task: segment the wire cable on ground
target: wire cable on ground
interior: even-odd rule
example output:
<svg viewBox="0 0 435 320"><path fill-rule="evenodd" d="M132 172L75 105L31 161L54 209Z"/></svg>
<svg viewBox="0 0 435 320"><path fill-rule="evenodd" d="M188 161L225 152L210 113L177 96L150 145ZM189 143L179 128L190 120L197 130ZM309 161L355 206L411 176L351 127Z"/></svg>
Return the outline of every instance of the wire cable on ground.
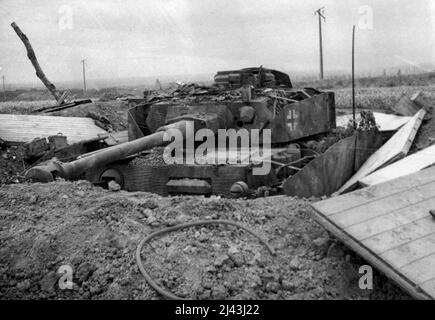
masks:
<svg viewBox="0 0 435 320"><path fill-rule="evenodd" d="M226 220L199 220L201 221L192 222L181 224L171 227L165 228L161 230L154 232L148 236L143 239L139 244L136 250L136 261L140 271L149 285L159 293L165 297L169 299L184 300L183 298L177 296L158 285L151 277L145 269L142 262L141 253L143 246L147 243L152 239L159 236L175 231L191 227L203 225L218 224L231 225L239 228L244 230L260 240L260 242L266 246L271 255L275 255L274 249L270 246L268 242L259 236L258 234L244 226L238 223Z"/></svg>

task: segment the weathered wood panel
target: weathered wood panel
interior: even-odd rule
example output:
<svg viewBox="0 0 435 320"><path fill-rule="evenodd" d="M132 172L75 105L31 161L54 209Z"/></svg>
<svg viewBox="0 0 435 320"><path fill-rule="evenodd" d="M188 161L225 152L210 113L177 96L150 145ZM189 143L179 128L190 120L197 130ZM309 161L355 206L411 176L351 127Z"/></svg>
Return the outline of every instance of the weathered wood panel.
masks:
<svg viewBox="0 0 435 320"><path fill-rule="evenodd" d="M416 173L347 194L313 204L315 218L326 228L370 263L395 281L412 295L417 298L435 298L435 221L429 213L435 206L435 166Z"/></svg>
<svg viewBox="0 0 435 320"><path fill-rule="evenodd" d="M377 184L397 178L403 176L414 173L435 164L435 145L427 148L409 156L375 172L371 174L360 180L358 183L363 186L369 186Z"/></svg>
<svg viewBox="0 0 435 320"><path fill-rule="evenodd" d="M0 138L10 143L16 144L29 142L38 137L47 137L52 135L56 135L60 133L66 136L69 144L98 137L100 135L107 135L106 131L98 127L91 118L79 117L66 117L48 116L0 114Z"/></svg>
<svg viewBox="0 0 435 320"><path fill-rule="evenodd" d="M355 206L355 202L359 206L361 206L372 201L376 197L380 198L385 197L391 194L401 192L399 191L410 189L430 182L435 181L435 171L432 172L432 175L426 175L432 168L424 170L404 177L388 181L388 190L385 186L385 183L378 184L370 187L371 188L365 188L337 197L331 198L322 202L322 206L328 215L334 214L339 212L343 212Z"/></svg>

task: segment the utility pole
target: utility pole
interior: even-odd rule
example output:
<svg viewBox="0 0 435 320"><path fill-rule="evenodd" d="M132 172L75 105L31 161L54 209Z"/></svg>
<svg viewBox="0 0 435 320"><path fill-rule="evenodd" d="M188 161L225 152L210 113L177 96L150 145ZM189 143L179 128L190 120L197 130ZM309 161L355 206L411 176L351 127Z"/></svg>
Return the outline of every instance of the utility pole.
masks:
<svg viewBox="0 0 435 320"><path fill-rule="evenodd" d="M314 15L318 14L319 32L319 41L320 61L320 78L322 81L324 77L323 66L323 53L322 34L322 18L324 22L326 19L324 15L324 7L321 8L315 11Z"/></svg>
<svg viewBox="0 0 435 320"><path fill-rule="evenodd" d="M6 100L6 96L5 83L5 77L3 74L2 78L3 84L3 94L4 100Z"/></svg>
<svg viewBox="0 0 435 320"><path fill-rule="evenodd" d="M83 88L85 94L86 92L86 84L85 69L85 60L87 59L82 59L84 60L81 60L83 71Z"/></svg>
<svg viewBox="0 0 435 320"><path fill-rule="evenodd" d="M352 107L353 121L354 127L356 130L356 110L355 91L355 26L354 24L352 31Z"/></svg>

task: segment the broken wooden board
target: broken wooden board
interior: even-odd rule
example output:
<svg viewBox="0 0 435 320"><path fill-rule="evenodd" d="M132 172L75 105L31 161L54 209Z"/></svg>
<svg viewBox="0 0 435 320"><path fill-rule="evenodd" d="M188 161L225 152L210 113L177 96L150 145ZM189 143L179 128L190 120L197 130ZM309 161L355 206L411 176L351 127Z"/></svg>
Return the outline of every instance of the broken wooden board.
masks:
<svg viewBox="0 0 435 320"><path fill-rule="evenodd" d="M411 99L404 95L401 98L392 108L395 113L402 116L414 116L422 107L420 103L413 101L418 98L419 94L418 93L414 95Z"/></svg>
<svg viewBox="0 0 435 320"><path fill-rule="evenodd" d="M377 112L373 112L374 117L377 124L381 132L395 131L407 123L412 117L407 117ZM352 114L348 114L346 115L338 116L336 120L337 127L346 127L353 118ZM361 118L360 114L356 116L357 123Z"/></svg>
<svg viewBox="0 0 435 320"><path fill-rule="evenodd" d="M92 100L88 99L82 99L80 100L75 100L71 102L67 103L58 104L54 106L46 107L35 110L34 111L33 113L40 112L49 113L59 111L70 108L80 105L90 103L92 103Z"/></svg>
<svg viewBox="0 0 435 320"><path fill-rule="evenodd" d="M375 132L358 132L352 136L341 140L332 146L323 154L313 160L300 171L285 181L283 186L286 194L292 196L304 197L308 198L312 196L318 197L331 194L339 189L344 183L349 180L359 167L382 143L380 134Z"/></svg>
<svg viewBox="0 0 435 320"><path fill-rule="evenodd" d="M425 115L425 112L422 108L412 119L407 122L407 124L394 134L392 138L389 140L365 162L354 176L339 189L337 193L340 194L354 190L356 188L358 181L377 170L406 156Z"/></svg>
<svg viewBox="0 0 435 320"><path fill-rule="evenodd" d="M364 187L373 185L385 182L400 177L417 172L435 164L435 145L427 148L407 157L377 171L358 181L359 185Z"/></svg>
<svg viewBox="0 0 435 320"><path fill-rule="evenodd" d="M435 299L435 219L430 216L429 211L435 208L435 167L431 167L410 175L369 187L313 204L314 218L336 237L360 255L371 265L381 271L414 297L420 299Z"/></svg>
<svg viewBox="0 0 435 320"><path fill-rule="evenodd" d="M72 144L78 142L95 138L101 135L107 136L107 132L95 125L94 121L90 118L78 117L39 116L37 115L22 115L0 114L0 138L11 144L19 144L29 142L35 138L56 135L60 133L66 136L68 144Z"/></svg>

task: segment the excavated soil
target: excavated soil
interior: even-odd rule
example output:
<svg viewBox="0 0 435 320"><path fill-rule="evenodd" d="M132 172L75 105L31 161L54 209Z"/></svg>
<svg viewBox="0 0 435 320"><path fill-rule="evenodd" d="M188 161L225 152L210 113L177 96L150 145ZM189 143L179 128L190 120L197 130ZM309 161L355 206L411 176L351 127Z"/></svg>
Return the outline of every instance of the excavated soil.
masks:
<svg viewBox="0 0 435 320"><path fill-rule="evenodd" d="M80 105L75 107L51 113L48 115L70 117L89 117L93 119L98 126L110 132L115 131L122 131L127 129L127 117L128 105L126 101L113 100L111 101L96 101L92 103Z"/></svg>
<svg viewBox="0 0 435 320"><path fill-rule="evenodd" d="M410 298L381 274L374 271L374 290L360 290L358 286L359 276L358 270L365 262L328 235L311 217L310 201L283 196L261 198L253 200L210 198L189 196L164 198L148 193L111 192L82 181L74 182L57 181L49 184L19 184L2 186L0 192L0 298L7 299L159 299L163 298L148 285L139 271L134 256L139 241L150 233L165 227L202 219L226 219L243 224L268 241L277 251L273 257L257 239L244 231L231 226L205 226L176 231L155 240L143 248L144 266L158 283L179 296L196 299L403 299ZM60 275L56 272L63 265L72 266L74 289L60 289L59 284Z"/></svg>

